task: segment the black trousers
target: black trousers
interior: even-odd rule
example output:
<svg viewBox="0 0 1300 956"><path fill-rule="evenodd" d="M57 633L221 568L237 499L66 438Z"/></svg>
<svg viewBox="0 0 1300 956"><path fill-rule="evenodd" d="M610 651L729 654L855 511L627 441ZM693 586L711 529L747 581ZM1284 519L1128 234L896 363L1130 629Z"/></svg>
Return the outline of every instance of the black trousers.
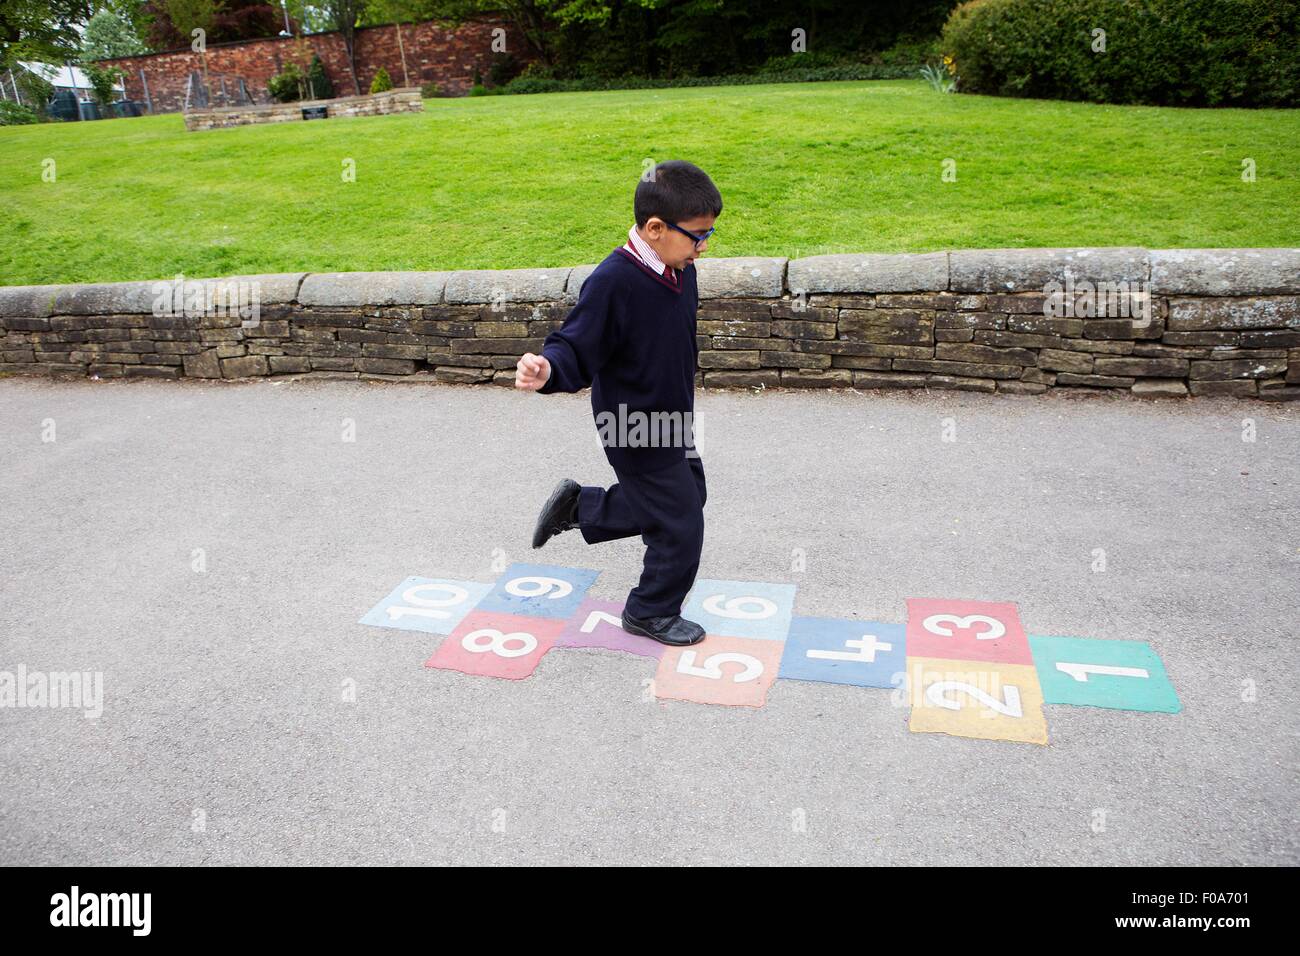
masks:
<svg viewBox="0 0 1300 956"><path fill-rule="evenodd" d="M618 482L606 489L598 486L583 486L579 497L578 520L583 539L592 544L639 534L646 546L642 575L637 586L629 593L624 609L630 616L641 618L677 615L694 582L701 556L704 529L703 508L707 496L703 462L697 457L688 457L681 461L648 473L634 474L615 471Z"/></svg>

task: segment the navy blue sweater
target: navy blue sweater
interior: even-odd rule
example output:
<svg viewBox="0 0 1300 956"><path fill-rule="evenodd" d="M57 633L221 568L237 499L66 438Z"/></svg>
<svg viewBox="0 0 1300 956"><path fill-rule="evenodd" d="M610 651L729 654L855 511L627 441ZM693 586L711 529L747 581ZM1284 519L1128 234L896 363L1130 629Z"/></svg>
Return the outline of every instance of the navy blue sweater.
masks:
<svg viewBox="0 0 1300 956"><path fill-rule="evenodd" d="M541 354L551 363L550 377L538 392L576 392L590 385L592 410L610 463L617 471L647 473L683 459L692 439L694 384L698 363L696 332L698 294L695 264L677 272L681 284L675 285L620 248L612 251L583 282L577 302L560 327L545 338ZM643 422L654 413L677 413L648 419L641 447L634 447L636 418L631 412L641 412ZM619 405L627 406L621 417L628 427L619 428Z"/></svg>

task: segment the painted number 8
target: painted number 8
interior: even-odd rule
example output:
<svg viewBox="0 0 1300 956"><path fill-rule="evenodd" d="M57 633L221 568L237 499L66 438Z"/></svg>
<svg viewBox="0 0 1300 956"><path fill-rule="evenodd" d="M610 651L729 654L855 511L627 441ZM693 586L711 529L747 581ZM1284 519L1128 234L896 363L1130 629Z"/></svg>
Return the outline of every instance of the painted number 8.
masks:
<svg viewBox="0 0 1300 956"><path fill-rule="evenodd" d="M538 641L532 634L525 632L512 632L508 634L494 628L480 628L465 635L461 642L464 649L473 653L485 653L490 652L505 658L512 658L524 656L536 649ZM505 646L512 641L523 645L513 648ZM485 645L480 641L485 637L489 640Z"/></svg>

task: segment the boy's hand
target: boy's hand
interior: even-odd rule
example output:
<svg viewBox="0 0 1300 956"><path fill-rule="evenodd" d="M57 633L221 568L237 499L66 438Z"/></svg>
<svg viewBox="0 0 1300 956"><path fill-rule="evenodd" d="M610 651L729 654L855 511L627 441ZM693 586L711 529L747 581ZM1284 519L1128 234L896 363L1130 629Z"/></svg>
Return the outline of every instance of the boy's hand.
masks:
<svg viewBox="0 0 1300 956"><path fill-rule="evenodd" d="M526 390L537 390L547 382L551 373L550 362L544 357L530 352L523 355L519 360L517 364L515 387Z"/></svg>

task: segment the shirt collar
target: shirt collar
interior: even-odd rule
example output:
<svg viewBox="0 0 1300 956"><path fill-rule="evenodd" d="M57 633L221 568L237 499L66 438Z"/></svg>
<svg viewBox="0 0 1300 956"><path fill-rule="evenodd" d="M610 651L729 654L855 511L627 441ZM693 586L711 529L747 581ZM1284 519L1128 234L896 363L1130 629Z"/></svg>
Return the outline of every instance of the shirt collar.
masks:
<svg viewBox="0 0 1300 956"><path fill-rule="evenodd" d="M662 276L667 265L658 257L653 248L640 237L634 224L629 231L629 240L625 248L658 274Z"/></svg>

